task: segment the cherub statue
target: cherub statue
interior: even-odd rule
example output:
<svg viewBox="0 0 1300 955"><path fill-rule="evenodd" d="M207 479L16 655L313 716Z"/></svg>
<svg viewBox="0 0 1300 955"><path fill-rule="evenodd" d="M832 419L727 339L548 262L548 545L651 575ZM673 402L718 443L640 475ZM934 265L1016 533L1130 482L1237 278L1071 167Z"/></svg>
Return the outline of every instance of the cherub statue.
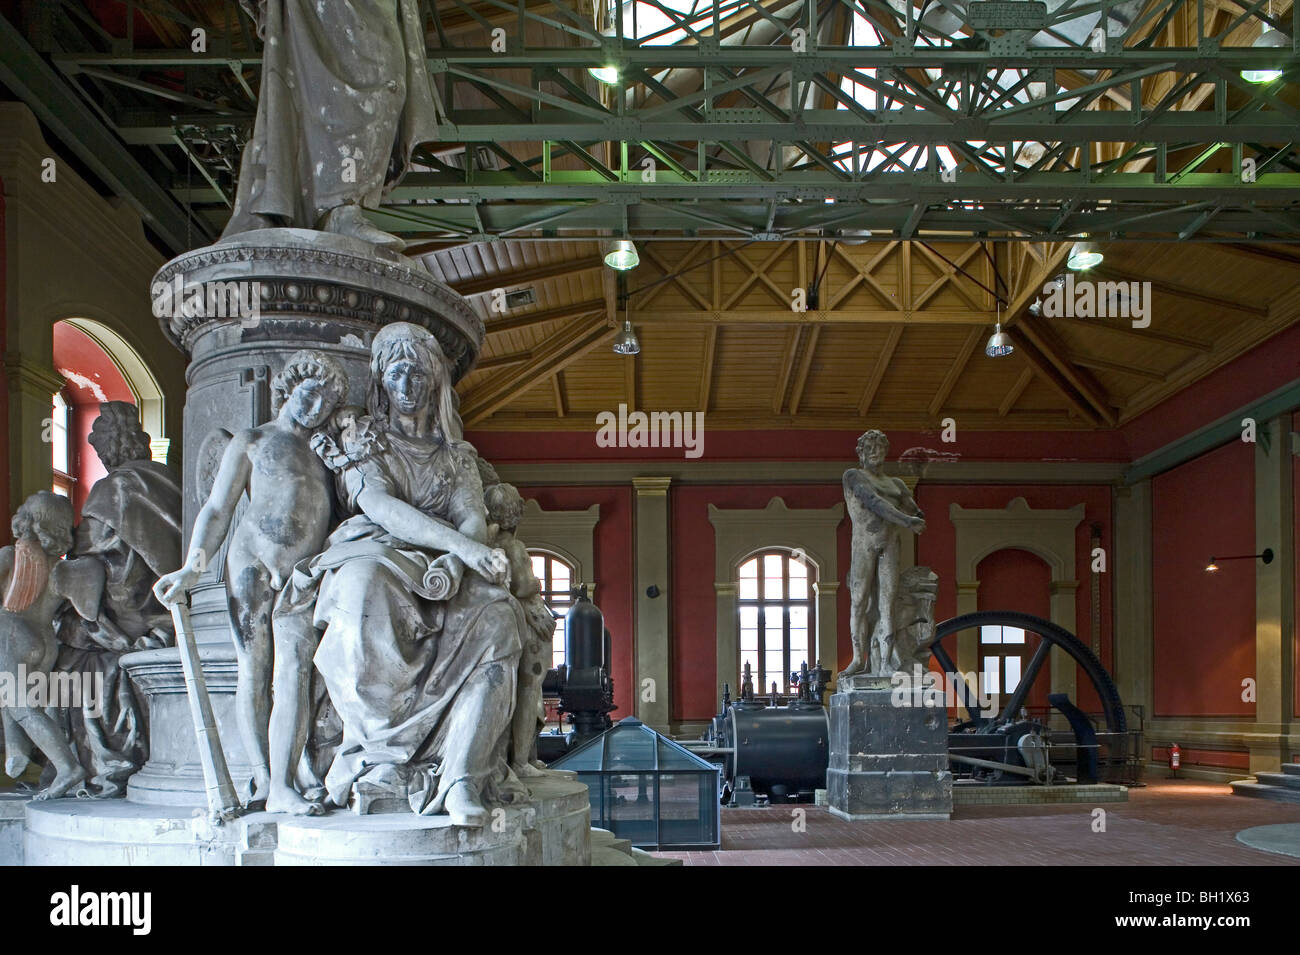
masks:
<svg viewBox="0 0 1300 955"><path fill-rule="evenodd" d="M28 679L16 679L16 700L1 710L6 746L5 772L16 778L28 767L29 742L41 750L55 767L54 780L34 798L43 799L59 797L82 788L87 776L62 729L45 709L53 702L74 706L87 701L55 701L31 698L32 684L51 686L50 676L59 650L53 621L65 601L70 601L82 619L97 620L105 583L104 566L94 559L60 560L73 544L73 508L67 499L48 491L37 491L22 504L11 523L15 543L0 550L0 588L4 595L0 618L0 669L9 674L26 674Z"/></svg>
<svg viewBox="0 0 1300 955"><path fill-rule="evenodd" d="M226 447L209 496L196 520L186 563L181 569L160 578L153 589L165 605L183 600L229 532L241 495L247 492L249 505L231 533L226 559L227 598L238 663L236 710L241 739L253 769L253 791L247 805L300 814L321 814L320 803L301 796L291 783L303 748L295 743L300 722L305 737L311 657L293 653L280 660L272 628L273 609L297 562L322 552L332 523L334 494L331 474L314 449L312 434L330 418L347 390L345 371L332 357L317 351L301 351L291 355L272 385L276 417L270 422L235 435Z"/></svg>
<svg viewBox="0 0 1300 955"><path fill-rule="evenodd" d="M542 597L540 584L533 572L525 545L514 536L523 513L523 499L513 485L501 482L488 485L486 475L484 496L489 526L489 546L503 550L510 561L511 592L523 607L527 623L518 670L516 703L511 722L509 766L520 777L548 775L545 765L533 759L542 709L542 684L549 667L556 620ZM488 464L489 473L495 477Z"/></svg>
<svg viewBox="0 0 1300 955"><path fill-rule="evenodd" d="M869 430L859 437L857 446L860 468L846 470L842 483L852 527L851 566L848 580L851 598L850 626L854 657L840 677L861 673L869 662L871 674L888 675L901 630L912 622L898 620L896 602L899 585L901 532L905 529L919 534L926 528L924 517L903 480L886 476L882 470L889 446L888 438L879 430Z"/></svg>

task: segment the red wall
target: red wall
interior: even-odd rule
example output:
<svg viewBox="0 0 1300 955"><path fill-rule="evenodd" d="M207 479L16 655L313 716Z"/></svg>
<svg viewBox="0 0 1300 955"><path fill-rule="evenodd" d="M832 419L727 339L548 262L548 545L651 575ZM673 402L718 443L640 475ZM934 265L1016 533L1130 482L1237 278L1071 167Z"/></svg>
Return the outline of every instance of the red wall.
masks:
<svg viewBox="0 0 1300 955"><path fill-rule="evenodd" d="M670 489L670 521L673 558L671 569L672 688L673 720L706 720L716 712L717 660L714 527L708 522L708 504L724 509L763 509L773 497L781 497L790 509L825 509L843 501L842 489L837 485L685 485ZM848 594L843 582L848 571L850 530L847 519L839 526L837 564L841 585L837 600L839 661L822 661L828 667L842 668L849 661Z"/></svg>
<svg viewBox="0 0 1300 955"><path fill-rule="evenodd" d="M1241 679L1255 676L1255 564L1248 560L1225 562L1215 575L1203 570L1210 556L1254 554L1254 445L1235 441L1155 478L1153 484L1154 716L1253 716L1255 705L1242 700Z"/></svg>
<svg viewBox="0 0 1300 955"><path fill-rule="evenodd" d="M1293 682L1294 699L1293 704L1293 714L1300 714L1300 468L1293 457L1292 465L1293 495L1293 545L1295 552L1296 579L1294 583L1293 622L1293 661L1295 670ZM1292 417L1292 430L1300 433L1300 411Z"/></svg>
<svg viewBox="0 0 1300 955"><path fill-rule="evenodd" d="M634 610L633 590L634 582L633 491L631 487L522 487L518 488L524 498L535 500L545 510L581 510L598 503L601 517L594 532L594 574L597 586L595 603L603 613L606 625L611 633L611 663L617 709L610 715L616 720L634 714L633 678L634 658L633 628Z"/></svg>
<svg viewBox="0 0 1300 955"><path fill-rule="evenodd" d="M1297 357L1300 353L1300 323L1290 327L1201 379L1191 386L1124 425L1121 429L1132 458L1136 460L1234 411L1244 405L1289 384L1297 379Z"/></svg>
<svg viewBox="0 0 1300 955"><path fill-rule="evenodd" d="M1115 559L1113 548L1111 489L1104 486L1023 486L929 485L923 482L917 487L917 501L927 517L927 529L919 539L917 563L932 567L941 579L935 617L941 621L955 616L957 611L955 529L948 517L950 504L956 503L965 508L1003 508L1014 498L1023 496L1031 509L1066 509L1081 503L1085 505L1084 517L1076 531L1076 617L1072 632L1086 643L1090 643L1089 575L1091 564L1090 524L1101 524L1101 545L1108 555L1107 572L1100 580L1101 661L1108 670L1113 670L1112 629L1112 576ZM1095 710L1099 702L1092 691L1090 682L1081 673L1075 678L1079 696L1074 702L1086 711ZM992 604L985 604L981 595L980 608L994 609Z"/></svg>

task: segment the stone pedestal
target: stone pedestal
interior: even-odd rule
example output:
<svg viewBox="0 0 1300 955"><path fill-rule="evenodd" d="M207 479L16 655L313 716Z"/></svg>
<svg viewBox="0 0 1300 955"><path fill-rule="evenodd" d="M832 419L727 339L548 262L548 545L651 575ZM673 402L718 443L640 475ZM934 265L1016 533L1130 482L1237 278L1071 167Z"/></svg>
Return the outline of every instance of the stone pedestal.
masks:
<svg viewBox="0 0 1300 955"><path fill-rule="evenodd" d="M896 706L889 676L860 675L841 679L838 691L830 699L830 756L827 777L829 811L837 816L852 821L896 819L949 819L952 809L952 778L948 763L946 710L942 707Z"/></svg>
<svg viewBox="0 0 1300 955"><path fill-rule="evenodd" d="M127 781L127 799L133 802L163 806L207 809L208 804L193 722L178 648L172 647L123 655L122 667L148 700L150 723L150 748L148 762ZM220 731L222 748L237 793L242 793L252 774L235 723L234 702L237 668L234 648L228 644L207 644L199 647L199 656Z"/></svg>
<svg viewBox="0 0 1300 955"><path fill-rule="evenodd" d="M455 828L446 815L424 817L403 813L362 816L340 809L321 819L262 812L250 814L214 828L204 808L154 805L124 800L59 799L28 805L23 836L26 865L302 866L307 865L587 865L591 864L590 811L586 786L571 779L532 780L530 802L504 809L482 829Z"/></svg>
<svg viewBox="0 0 1300 955"><path fill-rule="evenodd" d="M24 864L23 843L23 829L26 805L31 801L31 795L18 793L2 793L0 797L0 866L20 866Z"/></svg>

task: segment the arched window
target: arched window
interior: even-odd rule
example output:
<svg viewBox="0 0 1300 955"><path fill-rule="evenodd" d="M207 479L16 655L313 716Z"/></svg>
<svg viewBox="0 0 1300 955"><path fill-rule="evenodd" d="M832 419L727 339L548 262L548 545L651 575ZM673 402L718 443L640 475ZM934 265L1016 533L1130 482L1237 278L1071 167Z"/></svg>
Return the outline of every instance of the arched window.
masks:
<svg viewBox="0 0 1300 955"><path fill-rule="evenodd" d="M52 491L70 499L72 495L74 465L71 460L69 438L69 406L62 394L55 393L52 400L52 416L50 420L49 439L51 443L53 478Z"/></svg>
<svg viewBox="0 0 1300 955"><path fill-rule="evenodd" d="M541 594L547 605L557 617L552 647L552 667L558 667L565 663L565 615L573 602L572 589L575 585L573 567L562 559L548 552L540 550L529 550L534 575L541 584Z"/></svg>
<svg viewBox="0 0 1300 955"><path fill-rule="evenodd" d="M815 605L811 594L816 572L806 560L787 551L771 550L749 557L739 567L738 592L739 638L738 682L746 663L750 664L756 694L768 693L774 681L783 694L790 690L790 672L798 670L802 662L816 663L810 656L811 635L815 633Z"/></svg>

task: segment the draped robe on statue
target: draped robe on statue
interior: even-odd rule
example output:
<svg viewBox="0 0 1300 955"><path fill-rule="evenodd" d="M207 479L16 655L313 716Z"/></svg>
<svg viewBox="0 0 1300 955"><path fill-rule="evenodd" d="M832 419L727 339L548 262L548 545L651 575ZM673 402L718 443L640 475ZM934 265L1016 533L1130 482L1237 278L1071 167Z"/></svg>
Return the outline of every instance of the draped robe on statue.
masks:
<svg viewBox="0 0 1300 955"><path fill-rule="evenodd" d="M401 179L416 144L438 140L437 115L426 64L426 51L417 0L259 0L254 10L252 0L244 0L264 39L261 87L253 135L244 150L234 209L224 236L265 226L252 215L280 217L287 226L314 229L323 213L348 202L375 209L385 189Z"/></svg>
<svg viewBox="0 0 1300 955"><path fill-rule="evenodd" d="M508 592L466 569L458 580L445 572L441 557L392 536L362 512L343 522L329 538L324 553L299 565L275 613L313 613L316 628L325 631L314 660L343 725L343 736L325 780L332 803L346 806L351 790L363 780L388 789L417 812L438 812L452 784L469 777L487 802L509 800L517 783L507 768L505 753L525 621L522 607ZM471 445L413 438L388 431L384 448L341 472L340 481L349 511L355 512L362 488L378 488L453 527L472 509L482 510L482 490Z"/></svg>
<svg viewBox="0 0 1300 955"><path fill-rule="evenodd" d="M60 645L56 671L103 674L105 697L102 716L82 707L64 709L61 718L81 761L105 794L116 794L126 778L147 760L147 729L145 711L118 662L124 651L107 648L91 634L96 622L129 639L132 651L157 647L172 642L170 613L155 599L151 587L158 577L175 569L181 562L182 489L173 471L152 460L130 460L115 466L92 487L85 502L70 557L94 557L104 565L106 580L99 621L85 622L68 606L56 622Z"/></svg>

